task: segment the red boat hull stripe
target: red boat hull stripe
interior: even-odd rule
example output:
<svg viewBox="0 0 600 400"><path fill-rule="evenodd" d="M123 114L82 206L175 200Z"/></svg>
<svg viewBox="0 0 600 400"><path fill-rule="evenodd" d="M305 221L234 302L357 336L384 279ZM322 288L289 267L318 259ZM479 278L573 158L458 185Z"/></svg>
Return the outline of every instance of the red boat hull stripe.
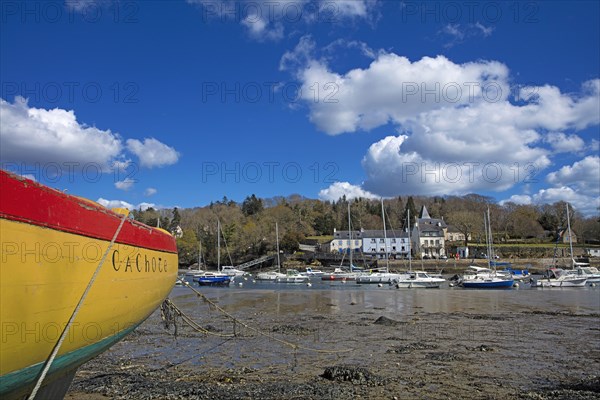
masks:
<svg viewBox="0 0 600 400"><path fill-rule="evenodd" d="M110 241L118 227L122 216L107 209L96 203L60 192L30 180L0 170L0 218L26 223L102 240ZM171 235L133 220L128 220L124 225L117 239L117 243L125 244L155 250L177 253L175 240Z"/></svg>

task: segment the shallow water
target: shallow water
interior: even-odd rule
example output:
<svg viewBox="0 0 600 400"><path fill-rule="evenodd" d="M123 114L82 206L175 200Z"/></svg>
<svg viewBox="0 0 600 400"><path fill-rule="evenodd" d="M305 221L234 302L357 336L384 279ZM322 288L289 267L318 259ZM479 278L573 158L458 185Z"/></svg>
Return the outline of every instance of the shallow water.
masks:
<svg viewBox="0 0 600 400"><path fill-rule="evenodd" d="M524 284L519 288L508 290L480 290L444 287L437 289L397 289L387 285L380 287L374 284L361 285L351 282L347 283L313 280L310 287L305 284L287 284L267 282L253 282L249 278L241 287L234 285L227 287L196 287L201 291L217 301L229 310L241 310L268 304L268 308L277 313L296 312L308 309L329 314L349 311L357 305L367 309L384 309L389 312L410 313L417 311L429 313L450 313L455 312L478 313L497 313L530 311L565 312L580 314L600 313L600 287L566 288L533 288ZM171 297L189 294L189 288L178 287L173 290Z"/></svg>

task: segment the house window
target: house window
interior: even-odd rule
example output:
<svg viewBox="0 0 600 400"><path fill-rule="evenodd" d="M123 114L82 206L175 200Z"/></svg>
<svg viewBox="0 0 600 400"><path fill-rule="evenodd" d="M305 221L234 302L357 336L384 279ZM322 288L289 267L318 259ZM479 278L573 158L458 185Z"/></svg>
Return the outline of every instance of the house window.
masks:
<svg viewBox="0 0 600 400"><path fill-rule="evenodd" d="M360 242L359 244L359 240L355 240L355 245L358 246L359 246Z"/></svg>
<svg viewBox="0 0 600 400"><path fill-rule="evenodd" d="M440 240L436 240L436 245L440 245Z"/></svg>
<svg viewBox="0 0 600 400"><path fill-rule="evenodd" d="M343 241L341 240L340 241L339 239L338 244L340 247L343 245Z"/></svg>
<svg viewBox="0 0 600 400"><path fill-rule="evenodd" d="M384 239L379 239L380 244L381 243L384 243Z"/></svg>
<svg viewBox="0 0 600 400"><path fill-rule="evenodd" d="M392 238L391 241L391 243L396 243L396 239L394 238Z"/></svg>

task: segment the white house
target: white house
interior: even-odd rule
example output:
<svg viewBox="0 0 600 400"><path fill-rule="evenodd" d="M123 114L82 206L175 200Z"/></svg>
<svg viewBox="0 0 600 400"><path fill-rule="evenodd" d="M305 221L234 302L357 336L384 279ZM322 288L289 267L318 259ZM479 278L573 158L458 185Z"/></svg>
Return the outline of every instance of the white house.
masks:
<svg viewBox="0 0 600 400"><path fill-rule="evenodd" d="M426 258L438 258L445 255L445 237L447 229L447 225L443 219L437 219L431 218L425 206L423 206L418 219L413 228L412 233L413 254Z"/></svg>
<svg viewBox="0 0 600 400"><path fill-rule="evenodd" d="M333 253L344 253L348 254L350 249L351 249L353 253L358 253L361 251L362 243L362 231L351 231L352 236L350 239L350 232L346 231L337 231L334 227L334 237L330 244L329 251Z"/></svg>
<svg viewBox="0 0 600 400"><path fill-rule="evenodd" d="M378 258L385 258L386 253L390 259L403 258L407 258L410 250L410 244L408 238L408 233L400 230L390 230L384 235L383 230L366 230L362 232L362 250L364 254L369 254Z"/></svg>

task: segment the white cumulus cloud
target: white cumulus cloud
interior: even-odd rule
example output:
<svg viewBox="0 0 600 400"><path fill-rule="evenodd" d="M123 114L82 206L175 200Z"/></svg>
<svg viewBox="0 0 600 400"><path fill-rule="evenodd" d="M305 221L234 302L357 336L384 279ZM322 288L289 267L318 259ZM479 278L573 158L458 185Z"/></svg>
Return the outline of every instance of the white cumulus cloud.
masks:
<svg viewBox="0 0 600 400"><path fill-rule="evenodd" d="M548 182L556 186L568 186L573 187L583 192L593 195L600 196L600 156L588 156L581 160L576 162L572 165L566 165L562 167L557 171L549 173L547 177Z"/></svg>
<svg viewBox="0 0 600 400"><path fill-rule="evenodd" d="M123 200L110 200L102 198L99 198L96 202L105 207L110 209L115 208L125 208L131 210L137 210L139 209L143 211L149 208L156 208L156 205L152 203L148 203L144 202L134 205L130 203Z"/></svg>
<svg viewBox="0 0 600 400"><path fill-rule="evenodd" d="M142 166L151 168L175 164L179 158L179 153L173 148L153 138L146 138L142 141L135 139L129 139L126 141L127 149L138 157Z"/></svg>
<svg viewBox="0 0 600 400"><path fill-rule="evenodd" d="M125 178L124 180L115 182L115 187L118 189L126 191L130 189L134 184L135 182L136 181L130 178Z"/></svg>
<svg viewBox="0 0 600 400"><path fill-rule="evenodd" d="M122 152L122 144L119 136L109 130L104 130L78 122L74 110L65 110L57 108L48 110L40 108L30 107L25 99L17 97L13 104L0 98L0 157L4 162L48 163L52 162L61 164L66 163L80 168L87 164L94 163L104 170L108 169L112 160Z"/></svg>
<svg viewBox="0 0 600 400"><path fill-rule="evenodd" d="M125 208L131 210L135 208L132 204L122 200L108 200L103 198L99 198L96 202L105 207L110 209L115 208Z"/></svg>
<svg viewBox="0 0 600 400"><path fill-rule="evenodd" d="M540 179L541 172L551 166L553 155L566 152L583 152L586 148L585 142L575 132L600 124L600 79L584 82L579 93L564 93L558 88L548 84L535 87L521 87L515 93L508 66L498 61L480 60L458 64L443 56L425 57L414 61L400 55L383 51L371 52L375 57L368 67L351 69L342 73L331 70L326 57L317 57L318 50L311 36L303 36L294 50L285 53L280 62L280 69L289 70L302 86L302 99L309 112L309 118L318 129L330 135L372 130L390 125L396 133L377 141L370 146L362 160L366 178L360 188L380 196L391 196L403 194L458 195L480 191L505 191L532 178ZM320 86L319 98L315 99L315 83ZM549 178L559 180L558 172Z"/></svg>
<svg viewBox="0 0 600 400"><path fill-rule="evenodd" d="M576 134L568 135L562 132L551 132L545 135L544 141L548 143L553 149L556 153L560 153L577 152L581 151L585 148L585 144L583 140L578 136Z"/></svg>
<svg viewBox="0 0 600 400"><path fill-rule="evenodd" d="M326 201L336 201L344 196L348 199L361 198L374 199L379 197L363 189L359 186L351 184L347 182L335 182L328 188L324 189L319 192L319 198Z"/></svg>
<svg viewBox="0 0 600 400"><path fill-rule="evenodd" d="M148 197L155 195L157 193L157 189L150 187L146 189L145 188L144 194L147 198Z"/></svg>
<svg viewBox="0 0 600 400"><path fill-rule="evenodd" d="M546 180L552 187L540 189L538 192L532 195L514 195L510 198L501 202L502 203L510 201L520 204L534 204L553 203L559 201L565 201L570 203L579 211L588 216L598 215L600 204L600 156L588 156L581 160L575 162L571 165L566 165L548 174Z"/></svg>
<svg viewBox="0 0 600 400"><path fill-rule="evenodd" d="M532 197L529 195L513 195L508 199L500 201L500 205L503 205L510 202L513 203L520 205L528 205L532 204Z"/></svg>
<svg viewBox="0 0 600 400"><path fill-rule="evenodd" d="M0 160L4 163L44 164L49 162L67 171L80 170L94 166L96 170L106 172L127 170L133 162L126 156L125 149L139 156L141 166L158 167L173 164L178 161L179 155L175 149L153 138L147 138L142 141L135 139L128 139L124 147L122 136L108 129L104 130L78 121L74 111L57 108L48 110L29 106L27 100L17 96L12 104L0 98ZM123 181L115 183L118 188L125 189L131 187L132 182Z"/></svg>

